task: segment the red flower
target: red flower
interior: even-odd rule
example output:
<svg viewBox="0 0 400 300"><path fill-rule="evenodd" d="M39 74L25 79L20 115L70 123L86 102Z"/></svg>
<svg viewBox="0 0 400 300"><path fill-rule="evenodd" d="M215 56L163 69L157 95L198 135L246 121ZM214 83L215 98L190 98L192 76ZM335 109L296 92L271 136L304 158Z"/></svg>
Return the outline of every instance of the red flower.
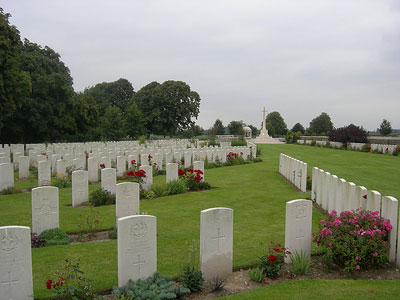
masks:
<svg viewBox="0 0 400 300"><path fill-rule="evenodd" d="M366 194L362 196L364 199L367 199L367 195Z"/></svg>
<svg viewBox="0 0 400 300"><path fill-rule="evenodd" d="M128 174L126 175L131 176L135 176L135 173L132 171L130 171L126 173Z"/></svg>
<svg viewBox="0 0 400 300"><path fill-rule="evenodd" d="M131 164L134 165L136 164L136 161L135 160L131 160Z"/></svg>
<svg viewBox="0 0 400 300"><path fill-rule="evenodd" d="M64 279L62 277L58 277L58 279L56 285L58 286L62 286Z"/></svg>
<svg viewBox="0 0 400 300"><path fill-rule="evenodd" d="M184 170L180 169L178 169L178 174L179 176L187 174L186 173Z"/></svg>
<svg viewBox="0 0 400 300"><path fill-rule="evenodd" d="M203 178L198 174L194 179L196 182L200 182Z"/></svg>
<svg viewBox="0 0 400 300"><path fill-rule="evenodd" d="M273 250L278 253L280 253L281 252L279 248L274 248Z"/></svg>
<svg viewBox="0 0 400 300"><path fill-rule="evenodd" d="M52 281L53 280L47 280L46 283L47 290L48 288L50 290L51 289Z"/></svg>
<svg viewBox="0 0 400 300"><path fill-rule="evenodd" d="M200 170L194 170L194 172L198 173L196 174L201 174L202 176L203 172Z"/></svg>
<svg viewBox="0 0 400 300"><path fill-rule="evenodd" d="M188 169L188 172L193 173L194 172L193 169Z"/></svg>
<svg viewBox="0 0 400 300"><path fill-rule="evenodd" d="M152 158L152 157L149 153L148 158L150 161Z"/></svg>
<svg viewBox="0 0 400 300"><path fill-rule="evenodd" d="M104 164L100 164L101 169L102 168L105 168L105 164L103 163Z"/></svg>
<svg viewBox="0 0 400 300"><path fill-rule="evenodd" d="M145 177L146 176L146 172L144 170L140 170L136 172L135 175L139 177Z"/></svg>
<svg viewBox="0 0 400 300"><path fill-rule="evenodd" d="M268 257L269 262L272 262L276 260L277 258L277 257L273 255L269 255L269 259Z"/></svg>
<svg viewBox="0 0 400 300"><path fill-rule="evenodd" d="M154 166L158 165L156 164L158 163L153 163Z"/></svg>

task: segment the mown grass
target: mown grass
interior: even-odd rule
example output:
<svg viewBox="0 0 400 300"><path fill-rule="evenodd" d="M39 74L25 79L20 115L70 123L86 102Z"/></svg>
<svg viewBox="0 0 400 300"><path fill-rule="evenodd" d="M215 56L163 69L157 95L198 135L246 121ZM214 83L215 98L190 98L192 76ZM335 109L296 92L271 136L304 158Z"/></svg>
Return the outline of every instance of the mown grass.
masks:
<svg viewBox="0 0 400 300"><path fill-rule="evenodd" d="M189 261L188 245L193 241L198 249L199 243L200 210L212 207L229 207L234 209L234 269L256 265L258 259L268 247L270 242L284 243L285 203L290 200L310 197L309 193L298 193L277 173L279 162L279 153L285 153L309 163L309 167L319 166L346 179L356 178L355 182L370 188L374 186L385 195L400 196L396 190L398 177L396 171L400 166L400 159L394 157L295 145L262 145L263 163L258 163L206 170L205 179L213 186L211 190L145 200L140 201L140 211L157 216L158 245L158 270L164 275L179 276L185 263ZM45 283L62 264L66 257L74 256L80 258L85 275L93 281L96 290L108 289L117 284L117 256L116 241L106 241L98 243L93 242L75 245L52 247L33 250L34 293L37 298L49 297L50 293L45 287ZM84 215L91 214L100 220L100 229L107 229L115 226L115 205L92 208L71 208L71 188L60 189L60 228L68 232L79 231L78 222ZM30 193L0 196L0 226L9 225L31 225L30 204ZM323 215L313 210L313 228L316 229ZM153 178L155 183L166 181L164 175ZM388 181L383 185L376 184L380 177ZM370 170L374 170L373 180L366 175ZM354 171L353 163L357 163L358 173ZM99 185L89 185L91 191ZM380 176L386 172L392 176Z"/></svg>
<svg viewBox="0 0 400 300"><path fill-rule="evenodd" d="M276 284L258 289L248 291L230 296L218 298L222 300L263 300L267 299L282 300L306 300L333 299L337 300L360 299L399 299L399 281L395 280L296 280L292 281Z"/></svg>

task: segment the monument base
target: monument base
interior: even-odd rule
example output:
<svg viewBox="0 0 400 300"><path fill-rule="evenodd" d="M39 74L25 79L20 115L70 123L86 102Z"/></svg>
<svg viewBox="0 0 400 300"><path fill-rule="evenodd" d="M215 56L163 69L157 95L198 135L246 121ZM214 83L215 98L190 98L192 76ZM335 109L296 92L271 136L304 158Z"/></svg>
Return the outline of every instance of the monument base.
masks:
<svg viewBox="0 0 400 300"><path fill-rule="evenodd" d="M268 131L266 129L262 129L259 136L258 136L252 141L256 144L285 144L282 142L278 139L273 138L268 135Z"/></svg>

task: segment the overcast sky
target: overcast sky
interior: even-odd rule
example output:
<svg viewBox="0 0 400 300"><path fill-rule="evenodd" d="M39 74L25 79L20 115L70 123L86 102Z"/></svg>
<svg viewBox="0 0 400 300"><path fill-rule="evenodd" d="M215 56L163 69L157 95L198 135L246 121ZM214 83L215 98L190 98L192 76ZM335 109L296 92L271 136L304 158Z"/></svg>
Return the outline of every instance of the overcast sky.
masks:
<svg viewBox="0 0 400 300"><path fill-rule="evenodd" d="M257 127L261 126L262 116L261 109L265 106L269 112L279 111L290 129L297 121L307 127L310 121L322 112L328 112L336 128L353 123L369 130L376 129L384 118L388 119L394 128L400 128L400 0L278 0L274 1L262 0L225 1L213 0L138 0L132 1L68 0L2 0L0 4L4 11L12 14L11 23L19 29L21 37L52 48L61 55L61 59L70 69L76 91L81 91L86 87L123 78L129 79L136 91L152 81L181 80L189 84L201 97L200 113L197 124L205 128L210 128L218 117L225 125L233 120L242 120Z"/></svg>

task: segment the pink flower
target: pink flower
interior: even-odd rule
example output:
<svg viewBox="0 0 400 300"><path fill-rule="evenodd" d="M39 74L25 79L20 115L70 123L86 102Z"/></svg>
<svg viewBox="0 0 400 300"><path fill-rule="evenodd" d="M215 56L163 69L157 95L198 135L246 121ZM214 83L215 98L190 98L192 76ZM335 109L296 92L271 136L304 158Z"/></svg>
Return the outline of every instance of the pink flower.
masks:
<svg viewBox="0 0 400 300"><path fill-rule="evenodd" d="M355 258L357 260L361 260L361 256L360 258L357 254Z"/></svg>
<svg viewBox="0 0 400 300"><path fill-rule="evenodd" d="M330 246L332 246L332 243L330 242L327 244Z"/></svg>
<svg viewBox="0 0 400 300"><path fill-rule="evenodd" d="M322 220L321 219L320 224L323 224L327 222L325 220Z"/></svg>
<svg viewBox="0 0 400 300"><path fill-rule="evenodd" d="M373 257L377 257L378 255L378 253L376 251L373 255Z"/></svg>
<svg viewBox="0 0 400 300"><path fill-rule="evenodd" d="M356 267L357 270L360 270L360 266L358 264Z"/></svg>

